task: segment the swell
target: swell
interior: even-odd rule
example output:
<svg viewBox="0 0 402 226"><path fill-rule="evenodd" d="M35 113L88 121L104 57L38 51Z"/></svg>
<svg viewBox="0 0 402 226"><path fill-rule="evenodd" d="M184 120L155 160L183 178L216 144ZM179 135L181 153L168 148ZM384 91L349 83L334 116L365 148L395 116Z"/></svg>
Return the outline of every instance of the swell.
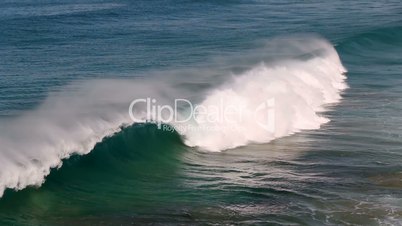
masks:
<svg viewBox="0 0 402 226"><path fill-rule="evenodd" d="M384 28L375 29L365 32L357 34L346 39L341 42L337 47L344 55L351 55L365 58L369 60L372 58L376 58L376 60L381 60L382 57L386 57L389 55L394 55L394 51L399 50L402 46L402 26L389 26ZM381 62L393 62L391 58L386 60L380 61Z"/></svg>
<svg viewBox="0 0 402 226"><path fill-rule="evenodd" d="M2 121L2 127L0 131L0 196L7 188L20 190L28 186L40 186L52 169L61 167L62 160L74 155L85 155L93 150L95 145L107 137L117 133L128 126L145 121L133 121L128 113L130 102L138 98L155 98L159 104L173 105L175 99L187 99L201 106L217 105L223 103L224 107L229 105L242 106L245 111L244 118L230 125L223 121L204 123L197 118L183 123L177 122L170 123L177 131L187 145L210 151L219 151L253 143L263 143L307 129L318 129L320 125L329 121L319 113L325 110L325 105L336 103L341 99L340 92L347 87L344 81L346 71L332 45L323 39L311 36L268 41L261 49L243 53L239 56L225 58L216 69L207 67L175 71L156 72L143 79L119 80L96 80L67 86L61 91L52 94L36 109L9 121ZM273 107L275 115L272 119L275 127L267 129L254 119L264 120ZM136 118L147 121L155 121L155 118L147 117L145 105L134 108ZM251 114L266 100L274 100L275 105L261 111L256 114ZM185 108L176 113L180 116L190 110ZM204 128L217 128L212 131Z"/></svg>

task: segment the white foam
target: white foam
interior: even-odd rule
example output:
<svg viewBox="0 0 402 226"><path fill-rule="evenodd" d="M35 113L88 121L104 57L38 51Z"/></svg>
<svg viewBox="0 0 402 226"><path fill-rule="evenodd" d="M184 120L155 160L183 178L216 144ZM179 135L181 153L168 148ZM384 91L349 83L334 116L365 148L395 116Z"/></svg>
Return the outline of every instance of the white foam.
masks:
<svg viewBox="0 0 402 226"><path fill-rule="evenodd" d="M200 105L209 106L224 104L223 108L229 105L236 106L243 106L245 113L241 120L228 121L193 123L200 129L182 130L186 138L186 145L197 146L210 151L217 151L228 149L247 144L251 142L260 143L268 142L276 138L286 136L302 130L320 128L320 125L330 120L318 114L323 110L324 105L338 102L341 98L340 91L346 88L345 79L345 71L335 50L328 42L320 41L315 43L322 52L308 60L288 60L272 65L261 64L238 76L232 81L212 91L203 101ZM261 121L270 114L274 115L273 128L265 128ZM258 111L256 115L256 110L261 104L273 100L274 105ZM218 127L219 129L209 129Z"/></svg>

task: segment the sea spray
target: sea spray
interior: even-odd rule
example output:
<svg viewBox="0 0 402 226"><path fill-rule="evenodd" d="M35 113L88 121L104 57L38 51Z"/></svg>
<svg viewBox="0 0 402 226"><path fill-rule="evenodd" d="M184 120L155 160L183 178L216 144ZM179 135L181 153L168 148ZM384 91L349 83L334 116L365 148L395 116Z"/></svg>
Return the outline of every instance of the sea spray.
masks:
<svg viewBox="0 0 402 226"><path fill-rule="evenodd" d="M247 112L241 119L229 122L221 119L218 123L205 121L201 123L196 123L195 127L200 126L199 130L194 129L180 132L186 136L186 144L200 147L207 150L216 151L232 148L253 142L260 143L268 142L276 138L286 136L305 129L318 129L320 125L330 120L317 113L324 111L325 104L337 103L341 98L340 92L347 87L344 74L346 70L342 65L334 48L328 43L322 41L317 43L321 54L310 56L308 60L300 59L286 60L272 65L260 64L242 74L235 76L233 80L211 91L200 104L206 106L215 106L221 103L234 106L242 106L243 110ZM272 122L272 128L265 128L260 119L273 114ZM261 111L261 105L269 101L274 101L271 107ZM206 130L201 127L210 128L216 126L221 129L215 130Z"/></svg>

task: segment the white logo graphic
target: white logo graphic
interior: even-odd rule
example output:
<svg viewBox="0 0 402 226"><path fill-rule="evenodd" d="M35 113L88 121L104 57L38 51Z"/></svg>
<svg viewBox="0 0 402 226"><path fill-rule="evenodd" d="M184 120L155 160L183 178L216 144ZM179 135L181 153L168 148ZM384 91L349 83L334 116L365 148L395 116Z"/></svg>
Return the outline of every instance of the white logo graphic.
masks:
<svg viewBox="0 0 402 226"><path fill-rule="evenodd" d="M269 132L274 133L275 131L275 99L271 99L267 100L259 105L256 109L254 113L255 118L258 125Z"/></svg>
<svg viewBox="0 0 402 226"><path fill-rule="evenodd" d="M226 105L223 100L219 101L217 105L193 105L188 99L174 99L174 106L160 104L156 99L147 97L149 98L136 99L132 101L129 107L129 115L133 122L139 123L152 122L157 124L159 129L169 128L170 132L174 126L190 126L192 121L198 125L217 130L221 126L241 129L242 122L254 120L258 126L271 133L275 132L275 99L272 98L265 101L260 104L253 110L251 108L252 115L250 115L250 109L246 109L246 106Z"/></svg>

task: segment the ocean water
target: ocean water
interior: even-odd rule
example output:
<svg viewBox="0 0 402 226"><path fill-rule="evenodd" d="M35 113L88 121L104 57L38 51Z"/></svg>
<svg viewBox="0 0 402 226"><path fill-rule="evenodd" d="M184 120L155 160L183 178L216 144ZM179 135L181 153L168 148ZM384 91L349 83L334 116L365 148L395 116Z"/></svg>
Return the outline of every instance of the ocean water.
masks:
<svg viewBox="0 0 402 226"><path fill-rule="evenodd" d="M398 1L283 1L237 0L215 1L164 0L144 1L63 1L1 0L0 10L0 225L134 225L138 224L231 225L402 225L402 54L402 3ZM249 110L268 100L275 100L274 128L268 131L254 123L255 117L249 116L236 124L241 130L234 130L224 123L200 123L196 121L181 123L162 123L163 128L174 127L177 131L159 129L157 124L134 121L129 116L130 101L146 97L155 98L159 103L172 104L173 99L184 98L200 106L242 104ZM144 116L144 108L134 108L135 117L153 120ZM181 108L180 115L189 109Z"/></svg>

